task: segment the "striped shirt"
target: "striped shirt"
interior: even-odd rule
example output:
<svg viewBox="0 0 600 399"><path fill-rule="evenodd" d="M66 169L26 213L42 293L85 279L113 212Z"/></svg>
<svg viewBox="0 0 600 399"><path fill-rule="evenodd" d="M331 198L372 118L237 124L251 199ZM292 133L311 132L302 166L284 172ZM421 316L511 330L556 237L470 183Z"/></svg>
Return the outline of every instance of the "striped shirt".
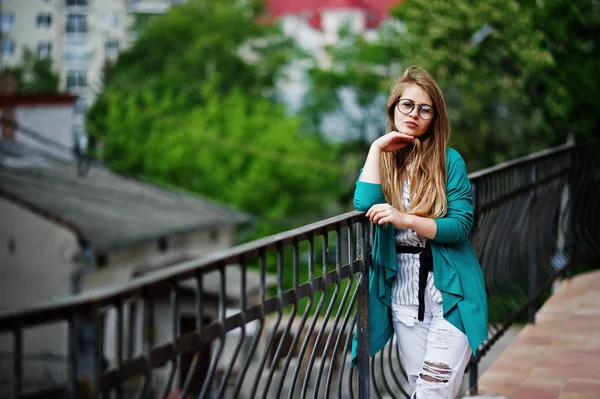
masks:
<svg viewBox="0 0 600 399"><path fill-rule="evenodd" d="M419 274L420 263L419 258L420 254L404 253L397 253L398 271L397 279L394 281L392 289L392 302L402 305L409 305L418 306ZM422 236L410 229L402 228L404 229L396 229L396 244L406 246L412 246L425 247L428 238ZM442 299L441 292L435 287L433 273L428 273L427 284L427 288L430 292L434 301L441 303ZM410 183L406 180L403 184L403 190L402 197L404 209L410 209Z"/></svg>

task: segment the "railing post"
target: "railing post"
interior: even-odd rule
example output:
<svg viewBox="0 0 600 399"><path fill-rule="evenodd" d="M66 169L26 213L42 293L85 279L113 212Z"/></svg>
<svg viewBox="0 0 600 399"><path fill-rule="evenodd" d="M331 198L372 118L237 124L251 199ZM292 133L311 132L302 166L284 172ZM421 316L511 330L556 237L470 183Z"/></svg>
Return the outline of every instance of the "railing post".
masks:
<svg viewBox="0 0 600 399"><path fill-rule="evenodd" d="M531 235L529 241L528 272L529 298L530 302L528 308L528 319L529 323L535 323L535 315L537 308L537 304L535 300L531 300L535 297L537 290L537 244L536 239L537 217L537 212L536 208L537 204L537 175L536 164L532 162L530 173L530 181L533 186L532 191L532 197L529 209L530 217L530 229Z"/></svg>
<svg viewBox="0 0 600 399"><path fill-rule="evenodd" d="M360 225L362 232L358 235L362 240L359 247L361 250L361 260L359 268L361 275L358 285L357 311L357 321L358 341L357 345L358 387L358 398L370 398L370 387L371 373L369 360L370 356L369 330L368 311L369 270L370 262L370 253L369 248L370 236L366 218Z"/></svg>
<svg viewBox="0 0 600 399"><path fill-rule="evenodd" d="M76 397L76 393L78 381L78 363L77 354L78 348L77 343L79 331L77 322L77 318L75 314L71 314L68 323L68 375L69 387L72 397Z"/></svg>
<svg viewBox="0 0 600 399"><path fill-rule="evenodd" d="M566 226L564 234L565 236L565 251L569 261L565 276L569 278L578 271L574 269L577 264L575 257L575 243L574 218L575 182L577 178L576 164L578 163L577 150L576 148L570 148L568 159L569 165L566 184L567 199L565 209L566 207Z"/></svg>
<svg viewBox="0 0 600 399"><path fill-rule="evenodd" d="M470 242L475 252L479 257L479 251L477 238L478 224L479 220L480 200L479 184L475 182L471 182L472 187L473 207L473 224L469 236ZM469 365L469 395L478 395L478 387L477 383L478 379L478 360L472 360Z"/></svg>
<svg viewBox="0 0 600 399"><path fill-rule="evenodd" d="M103 332L99 330L103 325L103 321L99 313L99 308L93 307L75 315L77 329L75 332L77 336L77 340L74 346L76 348L75 359L77 366L77 385L82 384L86 385L86 389L90 389L95 395L99 395L99 388L100 380L103 370Z"/></svg>
<svg viewBox="0 0 600 399"><path fill-rule="evenodd" d="M469 371L469 395L477 395L478 393L478 360L475 360L470 362Z"/></svg>
<svg viewBox="0 0 600 399"><path fill-rule="evenodd" d="M23 356L22 331L23 330L17 327L13 333L14 338L13 353L13 383L12 398L16 399L20 398L21 393L21 389L23 384L22 377L23 379L23 367L22 362Z"/></svg>

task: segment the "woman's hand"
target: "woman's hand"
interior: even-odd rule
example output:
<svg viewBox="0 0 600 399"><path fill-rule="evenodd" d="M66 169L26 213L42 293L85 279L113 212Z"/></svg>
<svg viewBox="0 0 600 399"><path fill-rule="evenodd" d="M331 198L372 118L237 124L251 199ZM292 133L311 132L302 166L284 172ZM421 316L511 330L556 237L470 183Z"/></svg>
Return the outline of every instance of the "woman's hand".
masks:
<svg viewBox="0 0 600 399"><path fill-rule="evenodd" d="M399 210L388 204L375 204L367 211L366 216L370 218L372 222L381 225L385 223L390 223L399 229L408 227L409 218L410 216L406 214L399 211Z"/></svg>
<svg viewBox="0 0 600 399"><path fill-rule="evenodd" d="M380 137L372 143L378 146L381 151L387 152L391 152L396 151L409 145L414 142L414 137L407 134L398 132L397 131L393 131Z"/></svg>

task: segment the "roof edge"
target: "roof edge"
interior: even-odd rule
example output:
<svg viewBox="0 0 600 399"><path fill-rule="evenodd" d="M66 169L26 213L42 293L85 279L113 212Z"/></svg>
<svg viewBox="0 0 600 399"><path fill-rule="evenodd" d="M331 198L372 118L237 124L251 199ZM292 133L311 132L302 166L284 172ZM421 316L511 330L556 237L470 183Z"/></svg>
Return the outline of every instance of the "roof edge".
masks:
<svg viewBox="0 0 600 399"><path fill-rule="evenodd" d="M62 93L33 93L31 94L0 94L0 107L34 106L45 105L74 105L74 104L78 96Z"/></svg>
<svg viewBox="0 0 600 399"><path fill-rule="evenodd" d="M7 191L0 188L0 197L2 197L13 203L18 205L48 220L55 222L64 227L70 230L74 233L80 238L84 238L81 231L75 225L63 218L57 215L43 209Z"/></svg>

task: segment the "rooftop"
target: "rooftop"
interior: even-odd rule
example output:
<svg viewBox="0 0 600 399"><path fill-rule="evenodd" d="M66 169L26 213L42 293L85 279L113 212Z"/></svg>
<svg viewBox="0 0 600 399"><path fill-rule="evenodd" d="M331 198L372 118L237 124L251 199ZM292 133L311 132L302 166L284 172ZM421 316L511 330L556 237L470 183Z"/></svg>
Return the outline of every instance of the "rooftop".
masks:
<svg viewBox="0 0 600 399"><path fill-rule="evenodd" d="M310 24L315 28L320 29L320 12L324 9L359 9L365 11L367 16L367 25L370 29L376 27L380 22L388 17L388 10L393 6L403 1L401 0L268 0L268 8L275 16L280 17L286 15L303 15L307 17Z"/></svg>
<svg viewBox="0 0 600 399"><path fill-rule="evenodd" d="M248 221L249 216L227 206L197 195L172 189L165 189L141 180L129 178L112 172L102 166L93 166L84 178L78 175L76 162L52 158L11 140L1 140L0 145L0 195L43 216L51 219L71 229L99 252L116 249L149 241L162 237L178 234L211 229L218 226L232 226Z"/></svg>
<svg viewBox="0 0 600 399"><path fill-rule="evenodd" d="M49 105L73 105L77 98L76 96L67 94L41 93L29 94L21 94L11 93L13 94L0 93L0 107L32 106Z"/></svg>

